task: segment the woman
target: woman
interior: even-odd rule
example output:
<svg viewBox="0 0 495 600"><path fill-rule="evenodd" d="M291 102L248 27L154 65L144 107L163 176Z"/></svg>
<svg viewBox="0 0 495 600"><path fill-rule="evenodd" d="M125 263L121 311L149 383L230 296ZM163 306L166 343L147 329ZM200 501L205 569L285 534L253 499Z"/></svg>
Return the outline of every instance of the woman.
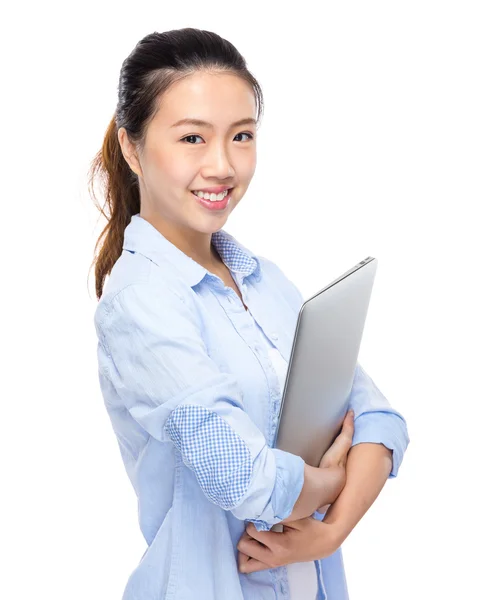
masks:
<svg viewBox="0 0 495 600"><path fill-rule="evenodd" d="M251 252L222 228L248 188L256 167L256 131L262 107L261 89L233 44L210 32L188 28L149 35L139 42L121 68L117 108L92 167L91 180L101 173L110 219L97 242L103 241L94 259L98 304L95 315L100 385L125 466L138 499L139 523L148 547L126 585L123 600L206 600L348 598L340 545L375 499L388 477L395 477L408 443L407 426L358 363L351 395L351 406L340 435L315 469L299 457L272 447L288 359L302 297L297 288L273 262ZM276 523L284 523L284 532L269 531Z"/></svg>

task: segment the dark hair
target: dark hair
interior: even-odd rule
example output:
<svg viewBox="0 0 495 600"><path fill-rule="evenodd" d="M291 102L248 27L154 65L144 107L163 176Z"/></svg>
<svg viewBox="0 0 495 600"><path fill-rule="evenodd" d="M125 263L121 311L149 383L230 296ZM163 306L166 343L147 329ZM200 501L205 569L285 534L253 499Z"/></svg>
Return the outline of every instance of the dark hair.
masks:
<svg viewBox="0 0 495 600"><path fill-rule="evenodd" d="M230 72L242 78L251 84L255 95L258 122L263 110L263 99L260 85L246 67L246 61L232 44L213 32L191 28L185 28L160 33L155 31L139 41L122 65L119 78L117 107L111 121L106 130L102 146L91 163L89 174L89 191L98 209L107 222L95 245L95 255L90 268L95 265L95 287L97 299L101 297L105 278L111 271L122 251L125 229L133 215L140 212L139 178L130 168L121 151L117 133L120 127L124 127L130 140L139 148L143 148L147 127L159 109L159 98L171 84L184 77L198 71L215 71ZM105 203L101 208L94 192L94 185L97 175L102 180ZM109 212L108 216L104 209L107 204Z"/></svg>

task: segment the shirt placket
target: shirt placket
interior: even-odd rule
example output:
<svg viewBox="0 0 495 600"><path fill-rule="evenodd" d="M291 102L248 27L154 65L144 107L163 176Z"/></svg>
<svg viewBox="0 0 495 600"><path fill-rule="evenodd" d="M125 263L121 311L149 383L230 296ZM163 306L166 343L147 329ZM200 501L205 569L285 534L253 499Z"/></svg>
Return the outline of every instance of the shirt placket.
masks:
<svg viewBox="0 0 495 600"><path fill-rule="evenodd" d="M276 372L260 337L260 333L252 319L256 320L263 330L266 331L266 322L263 327L264 315L253 299L249 297L247 284L243 282L239 274L231 272L241 293L243 302L249 309L251 316L247 313L243 304L233 289L224 285L223 281L215 277L214 286L223 293L221 303L227 316L238 333L244 340L258 360L265 374L269 395L268 421L266 425L264 433L268 446L273 447L280 409L282 392ZM288 576L286 566L270 570L271 579L276 592L277 600L290 600L290 594ZM276 348L280 338L274 331L270 336Z"/></svg>
<svg viewBox="0 0 495 600"><path fill-rule="evenodd" d="M260 334L250 316L246 315L256 335L257 345L254 350L266 375L270 393L270 421L268 425L269 435L265 434L269 442L269 446L273 447L274 438L278 421L282 397L278 376L266 351L259 339ZM284 600L290 600L290 593L287 566L271 570L273 582L277 592L277 599ZM264 333L268 330L262 325L264 316L258 306L249 301L247 290L247 285L240 281L240 277L233 275L242 296L244 304L249 308L253 318L258 322ZM284 358L288 361L290 350L290 339L280 340L277 332L273 332L268 336ZM328 597L324 586L321 561L316 561L317 580L318 584L317 600L327 600ZM234 291L232 302L241 303ZM241 311L246 312L243 306ZM286 346L282 347L285 340Z"/></svg>
<svg viewBox="0 0 495 600"><path fill-rule="evenodd" d="M269 394L268 420L265 430L265 435L268 446L273 447L274 438L277 426L281 400L281 391L278 377L265 347L263 340L260 339L260 333L252 319L254 319L265 332L266 330L262 323L263 319L260 308L255 301L255 296L250 297L249 290L249 286L244 281L238 273L234 272L232 274L241 293L243 302L249 309L251 315L248 314L237 295L234 291L232 301L242 308L242 321L244 330L246 333L246 341L258 360L262 368L266 378ZM274 332L269 336L275 345L278 338L277 334Z"/></svg>

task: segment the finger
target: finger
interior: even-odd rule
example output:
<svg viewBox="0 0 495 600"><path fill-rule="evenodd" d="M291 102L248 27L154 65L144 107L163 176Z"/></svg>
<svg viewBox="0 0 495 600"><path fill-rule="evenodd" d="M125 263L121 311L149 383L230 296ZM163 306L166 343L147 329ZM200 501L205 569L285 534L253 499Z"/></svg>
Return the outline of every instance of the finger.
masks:
<svg viewBox="0 0 495 600"><path fill-rule="evenodd" d="M294 520L284 524L284 533L279 535L289 536L291 530L296 530L301 531L307 528L308 522L314 517L310 516L299 519ZM284 543L283 538L275 538L274 543L276 544L277 542Z"/></svg>
<svg viewBox="0 0 495 600"><path fill-rule="evenodd" d="M346 415L342 424L341 430L334 443L338 441L342 446L349 445L349 448L352 441L354 430L354 411L349 410Z"/></svg>
<svg viewBox="0 0 495 600"><path fill-rule="evenodd" d="M353 432L354 428L354 412L351 408L346 414L342 423L341 428L339 435L343 435L341 434L347 435Z"/></svg>
<svg viewBox="0 0 495 600"><path fill-rule="evenodd" d="M354 412L351 408L346 414L339 434L335 439L332 444L327 450L320 461L319 466L322 467L339 464L345 466L347 458L347 455L351 447L354 433Z"/></svg>
<svg viewBox="0 0 495 600"><path fill-rule="evenodd" d="M352 441L353 437L352 430L350 431L348 427L342 429L341 433L337 436L333 443L328 450L326 458L335 460L340 459L346 459L348 453L352 445Z"/></svg>
<svg viewBox="0 0 495 600"><path fill-rule="evenodd" d="M274 536L278 536L283 532L269 531L258 531L252 522L250 522L246 528L245 533L249 535L252 538L258 541L268 547L271 548L275 541Z"/></svg>
<svg viewBox="0 0 495 600"><path fill-rule="evenodd" d="M241 572L245 572L243 570L248 561L252 559L247 555L239 550L238 553L238 567Z"/></svg>
<svg viewBox="0 0 495 600"><path fill-rule="evenodd" d="M352 409L348 411L344 420L342 428L342 432L346 431L345 432L352 437L354 430L354 412Z"/></svg>
<svg viewBox="0 0 495 600"><path fill-rule="evenodd" d="M265 546L259 542L253 539L245 537L247 538L241 538L237 546L237 549L252 558L258 560L267 564L270 560L271 555L271 551Z"/></svg>
<svg viewBox="0 0 495 600"><path fill-rule="evenodd" d="M256 559L253 559L246 554L240 551L238 551L238 570L243 573L246 573L249 568L248 563Z"/></svg>
<svg viewBox="0 0 495 600"><path fill-rule="evenodd" d="M341 432L339 436L340 439L339 442L341 445L341 451L345 452L345 456L344 460L347 460L347 455L352 445L353 438L354 434L354 415L353 411L349 411L346 416L343 423Z"/></svg>
<svg viewBox="0 0 495 600"><path fill-rule="evenodd" d="M245 574L252 573L258 571L270 569L271 567L262 562L252 558L244 562L239 565L239 571Z"/></svg>

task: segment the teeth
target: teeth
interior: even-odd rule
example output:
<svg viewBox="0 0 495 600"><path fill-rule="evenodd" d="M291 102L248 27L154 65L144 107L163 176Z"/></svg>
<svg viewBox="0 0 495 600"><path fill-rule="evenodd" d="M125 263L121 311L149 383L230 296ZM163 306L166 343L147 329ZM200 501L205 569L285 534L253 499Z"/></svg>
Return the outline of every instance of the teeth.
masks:
<svg viewBox="0 0 495 600"><path fill-rule="evenodd" d="M194 194L199 197L202 198L212 201L220 201L224 199L227 194L228 194L229 190L225 190L225 191L219 194L211 193L212 194L201 192L203 191L193 191L193 195Z"/></svg>

